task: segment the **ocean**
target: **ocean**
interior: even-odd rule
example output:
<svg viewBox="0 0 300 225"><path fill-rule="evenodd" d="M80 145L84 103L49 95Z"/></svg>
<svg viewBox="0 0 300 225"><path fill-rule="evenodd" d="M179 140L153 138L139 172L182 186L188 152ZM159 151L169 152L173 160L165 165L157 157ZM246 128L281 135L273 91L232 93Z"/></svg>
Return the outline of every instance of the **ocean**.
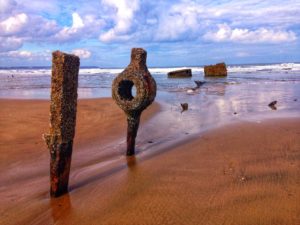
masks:
<svg viewBox="0 0 300 225"><path fill-rule="evenodd" d="M225 85L223 86L237 85L268 84L296 83L300 83L300 63L283 63L279 64L268 64L246 65L234 65L228 66L228 77L224 79L204 79L203 67L184 67L162 68L149 68L149 70L156 80L159 92L184 92L188 88L194 86L194 80L207 80L208 84ZM18 67L16 68L0 68L0 98L31 99L50 99L50 85L51 67ZM78 90L79 98L86 98L111 97L111 85L113 80L118 73L122 72L123 68L117 69L94 68L81 68L79 74L79 88ZM188 79L168 79L167 74L169 71L187 68L192 68L193 77Z"/></svg>
<svg viewBox="0 0 300 225"><path fill-rule="evenodd" d="M204 78L203 67L148 68L157 83L157 95L156 100L161 106L161 112L138 132L144 137L143 132L150 133L156 144L150 146L145 144L147 140L137 138L141 151L154 146L159 143L165 143L169 140L179 139L187 135L197 134L205 130L229 123L242 121L259 122L264 119L272 119L282 117L299 117L300 113L300 63L282 63L278 64L236 65L228 65L228 76L224 78ZM50 84L51 68L0 68L0 98L19 99L50 99ZM94 68L81 68L79 74L79 86L78 93L80 99L106 97L111 97L111 86L113 79L124 69ZM193 74L192 78L182 79L167 78L167 73L172 70L190 68ZM201 88L194 92L190 89L195 87L195 79L207 82ZM167 126L170 131L168 135L162 135L156 128L160 126ZM180 103L188 103L189 109L182 113ZM272 110L268 105L271 101L277 101L276 110ZM123 139L120 144L124 143Z"/></svg>

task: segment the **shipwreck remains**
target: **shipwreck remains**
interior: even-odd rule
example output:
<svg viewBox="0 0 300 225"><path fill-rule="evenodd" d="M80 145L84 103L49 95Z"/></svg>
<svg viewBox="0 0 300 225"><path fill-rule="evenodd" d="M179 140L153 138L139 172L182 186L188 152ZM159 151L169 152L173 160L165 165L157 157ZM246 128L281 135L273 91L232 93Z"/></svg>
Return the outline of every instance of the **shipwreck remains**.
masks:
<svg viewBox="0 0 300 225"><path fill-rule="evenodd" d="M214 65L204 66L204 72L205 76L227 76L227 70L226 65L223 61L223 63L219 63Z"/></svg>
<svg viewBox="0 0 300 225"><path fill-rule="evenodd" d="M188 103L180 103L182 109L181 113L187 110L188 110Z"/></svg>
<svg viewBox="0 0 300 225"><path fill-rule="evenodd" d="M277 105L276 107L277 101L273 101L269 103L268 106L273 110L277 110Z"/></svg>
<svg viewBox="0 0 300 225"><path fill-rule="evenodd" d="M182 70L177 70L169 72L168 74L168 78L188 78L192 77L192 70L190 69L180 69Z"/></svg>
<svg viewBox="0 0 300 225"><path fill-rule="evenodd" d="M75 134L76 115L77 107L77 98L78 76L80 61L79 57L58 51L52 52L52 67L51 90L50 117L50 130L49 134L44 134L44 139L50 151L50 184L51 182L50 193L51 197L57 197L68 192L68 185L74 136Z"/></svg>
<svg viewBox="0 0 300 225"><path fill-rule="evenodd" d="M139 125L141 113L145 109L154 101L156 94L156 83L148 70L146 63L147 53L144 49L140 48L133 48L131 52L131 61L129 65L114 79L112 87L112 96L115 101L120 108L126 113L128 126L127 129L127 155L130 156L135 154L135 141ZM132 90L134 86L136 88L136 92L134 97Z"/></svg>

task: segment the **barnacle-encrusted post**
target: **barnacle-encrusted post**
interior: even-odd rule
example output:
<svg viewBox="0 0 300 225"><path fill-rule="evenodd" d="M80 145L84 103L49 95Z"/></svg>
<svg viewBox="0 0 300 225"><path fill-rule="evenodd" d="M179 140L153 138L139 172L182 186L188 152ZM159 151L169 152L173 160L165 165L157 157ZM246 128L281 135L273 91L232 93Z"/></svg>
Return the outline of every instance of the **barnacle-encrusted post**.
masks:
<svg viewBox="0 0 300 225"><path fill-rule="evenodd" d="M77 98L78 76L80 61L79 57L58 51L52 52L52 67L51 90L50 119L50 130L49 134L44 134L45 141L50 151L50 184L51 182L50 191L51 197L57 197L68 192L68 185L71 161L73 143L73 139L75 134L77 103Z"/></svg>
<svg viewBox="0 0 300 225"><path fill-rule="evenodd" d="M148 70L146 63L147 53L144 49L140 48L133 48L131 52L131 61L129 65L114 79L112 87L112 96L115 101L120 108L126 113L127 117L128 126L127 131L127 155L130 156L135 154L135 140L137 133L139 125L140 118L142 111L148 107L154 100L156 95L156 83ZM136 91L135 97L134 95L133 97L132 90L135 85Z"/></svg>

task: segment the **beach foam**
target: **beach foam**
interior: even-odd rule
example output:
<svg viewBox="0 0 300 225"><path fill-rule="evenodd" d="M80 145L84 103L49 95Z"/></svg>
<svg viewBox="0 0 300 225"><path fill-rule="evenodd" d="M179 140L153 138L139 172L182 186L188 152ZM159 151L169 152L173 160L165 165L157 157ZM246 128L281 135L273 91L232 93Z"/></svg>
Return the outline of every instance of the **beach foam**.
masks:
<svg viewBox="0 0 300 225"><path fill-rule="evenodd" d="M267 71L278 72L284 72L289 71L300 72L300 63L279 63L277 64L256 64L234 65L228 65L227 69L229 73L240 73L238 72L246 73ZM31 76L31 75L35 76L51 75L51 68L47 67L43 68L22 68L0 68L0 76L6 75ZM169 72L174 70L187 69L191 68L194 73L203 73L204 66L195 67L194 65L190 67L173 67L149 68L149 71L154 74L166 74ZM123 68L80 68L80 74L117 74L122 72Z"/></svg>

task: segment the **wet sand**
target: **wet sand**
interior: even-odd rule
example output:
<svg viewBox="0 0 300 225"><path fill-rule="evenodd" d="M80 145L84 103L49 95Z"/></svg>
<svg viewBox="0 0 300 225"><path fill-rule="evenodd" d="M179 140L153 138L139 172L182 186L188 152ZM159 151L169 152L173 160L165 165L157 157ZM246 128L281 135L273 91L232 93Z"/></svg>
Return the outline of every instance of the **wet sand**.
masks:
<svg viewBox="0 0 300 225"><path fill-rule="evenodd" d="M252 225L269 224L295 225L300 223L300 119L284 119L268 120L260 123L246 122L229 125L203 133L190 140L174 146L129 158L124 157L125 149L121 141L125 132L125 116L110 99L84 100L79 101L77 126L70 181L70 193L57 199L49 199L49 154L40 135L48 130L48 120L49 102L32 100L0 100L0 170L0 224L139 224L254 224ZM160 109L156 103L143 116L142 127ZM115 149L106 148L111 142L115 143ZM168 132L168 127L162 127L160 131Z"/></svg>

